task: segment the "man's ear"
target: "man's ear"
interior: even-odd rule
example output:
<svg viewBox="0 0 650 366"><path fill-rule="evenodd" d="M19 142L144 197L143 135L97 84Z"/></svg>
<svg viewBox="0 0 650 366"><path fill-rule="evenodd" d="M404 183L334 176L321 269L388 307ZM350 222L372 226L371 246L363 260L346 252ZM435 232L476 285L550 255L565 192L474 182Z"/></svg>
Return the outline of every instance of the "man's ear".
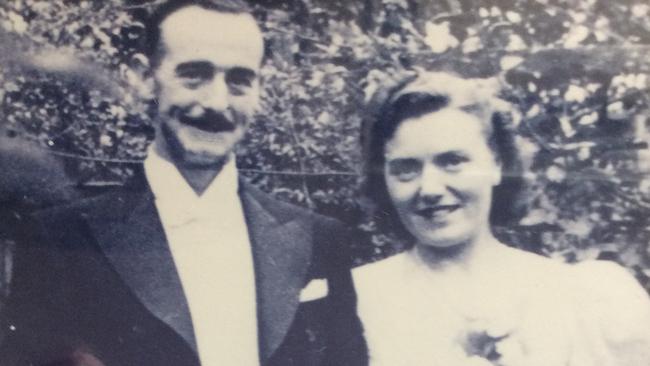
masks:
<svg viewBox="0 0 650 366"><path fill-rule="evenodd" d="M148 57L141 53L138 53L132 56L129 67L122 68L122 76L133 89L140 98L147 99L152 99L155 94L155 88L154 71L151 66L151 63Z"/></svg>

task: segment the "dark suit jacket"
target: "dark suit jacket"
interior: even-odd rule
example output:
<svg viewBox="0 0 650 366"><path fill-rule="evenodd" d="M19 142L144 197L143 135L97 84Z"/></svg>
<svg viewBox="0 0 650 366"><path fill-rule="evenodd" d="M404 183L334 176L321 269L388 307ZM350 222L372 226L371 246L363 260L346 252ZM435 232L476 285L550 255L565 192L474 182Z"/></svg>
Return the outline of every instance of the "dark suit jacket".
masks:
<svg viewBox="0 0 650 366"><path fill-rule="evenodd" d="M199 365L189 310L157 212L151 191L143 178L140 182L100 196L38 213L35 219L39 234L32 240L19 246L16 257L12 295L3 319L3 326L10 330L0 349L0 365L64 365L83 364L83 357L97 358L106 366L181 365ZM254 258L257 295L259 348L262 365L365 365L366 352L355 310L356 302L349 271L350 258L345 255L345 230L335 221L275 200L242 181L240 191ZM327 278L330 292L326 298L304 303L299 302L299 293L310 279Z"/></svg>

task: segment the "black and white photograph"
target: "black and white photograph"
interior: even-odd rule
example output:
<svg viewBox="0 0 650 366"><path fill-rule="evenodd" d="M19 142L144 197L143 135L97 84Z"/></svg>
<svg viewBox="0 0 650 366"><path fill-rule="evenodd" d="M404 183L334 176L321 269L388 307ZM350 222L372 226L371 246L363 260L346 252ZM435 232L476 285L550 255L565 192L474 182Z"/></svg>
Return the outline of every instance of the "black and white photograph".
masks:
<svg viewBox="0 0 650 366"><path fill-rule="evenodd" d="M639 0L5 0L0 3L0 366L650 366L650 2Z"/></svg>

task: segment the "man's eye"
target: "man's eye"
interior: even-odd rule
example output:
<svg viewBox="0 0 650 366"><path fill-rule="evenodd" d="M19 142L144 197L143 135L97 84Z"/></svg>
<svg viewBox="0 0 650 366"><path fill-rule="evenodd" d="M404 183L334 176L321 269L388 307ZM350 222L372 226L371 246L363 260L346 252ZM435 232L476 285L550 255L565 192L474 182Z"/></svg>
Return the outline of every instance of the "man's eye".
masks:
<svg viewBox="0 0 650 366"><path fill-rule="evenodd" d="M469 161L469 158L463 155L455 153L447 153L439 156L435 158L436 164L443 167L452 168L456 168L460 165Z"/></svg>
<svg viewBox="0 0 650 366"><path fill-rule="evenodd" d="M401 181L408 181L412 180L416 178L421 174L422 168L422 162L418 160L414 159L396 159L388 162L388 174L395 177Z"/></svg>
<svg viewBox="0 0 650 366"><path fill-rule="evenodd" d="M256 77L255 71L249 69L236 67L231 69L227 71L225 76L225 80L228 85L232 87L251 87Z"/></svg>

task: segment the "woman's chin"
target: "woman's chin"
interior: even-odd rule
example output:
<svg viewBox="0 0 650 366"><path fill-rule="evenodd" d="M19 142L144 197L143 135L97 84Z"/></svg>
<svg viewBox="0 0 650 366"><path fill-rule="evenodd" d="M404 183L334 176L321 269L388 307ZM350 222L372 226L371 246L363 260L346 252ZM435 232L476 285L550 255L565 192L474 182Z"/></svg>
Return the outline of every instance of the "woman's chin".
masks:
<svg viewBox="0 0 650 366"><path fill-rule="evenodd" d="M415 244L418 251L426 256L432 256L432 259L453 259L462 256L470 246L472 241L470 236L466 235L443 235L439 232L434 235L423 237L419 237Z"/></svg>
<svg viewBox="0 0 650 366"><path fill-rule="evenodd" d="M419 235L413 235L416 237L418 245L424 248L437 249L444 249L451 248L463 245L470 241L473 235L472 235L471 231L461 227L448 225L447 227L436 228L431 230L420 230ZM418 230L411 230L412 233Z"/></svg>
<svg viewBox="0 0 650 366"><path fill-rule="evenodd" d="M460 248L465 246L466 241L447 241L443 242L439 241L434 242L436 243L428 242L418 242L417 246L423 250L432 251L446 251L451 250L455 248Z"/></svg>

